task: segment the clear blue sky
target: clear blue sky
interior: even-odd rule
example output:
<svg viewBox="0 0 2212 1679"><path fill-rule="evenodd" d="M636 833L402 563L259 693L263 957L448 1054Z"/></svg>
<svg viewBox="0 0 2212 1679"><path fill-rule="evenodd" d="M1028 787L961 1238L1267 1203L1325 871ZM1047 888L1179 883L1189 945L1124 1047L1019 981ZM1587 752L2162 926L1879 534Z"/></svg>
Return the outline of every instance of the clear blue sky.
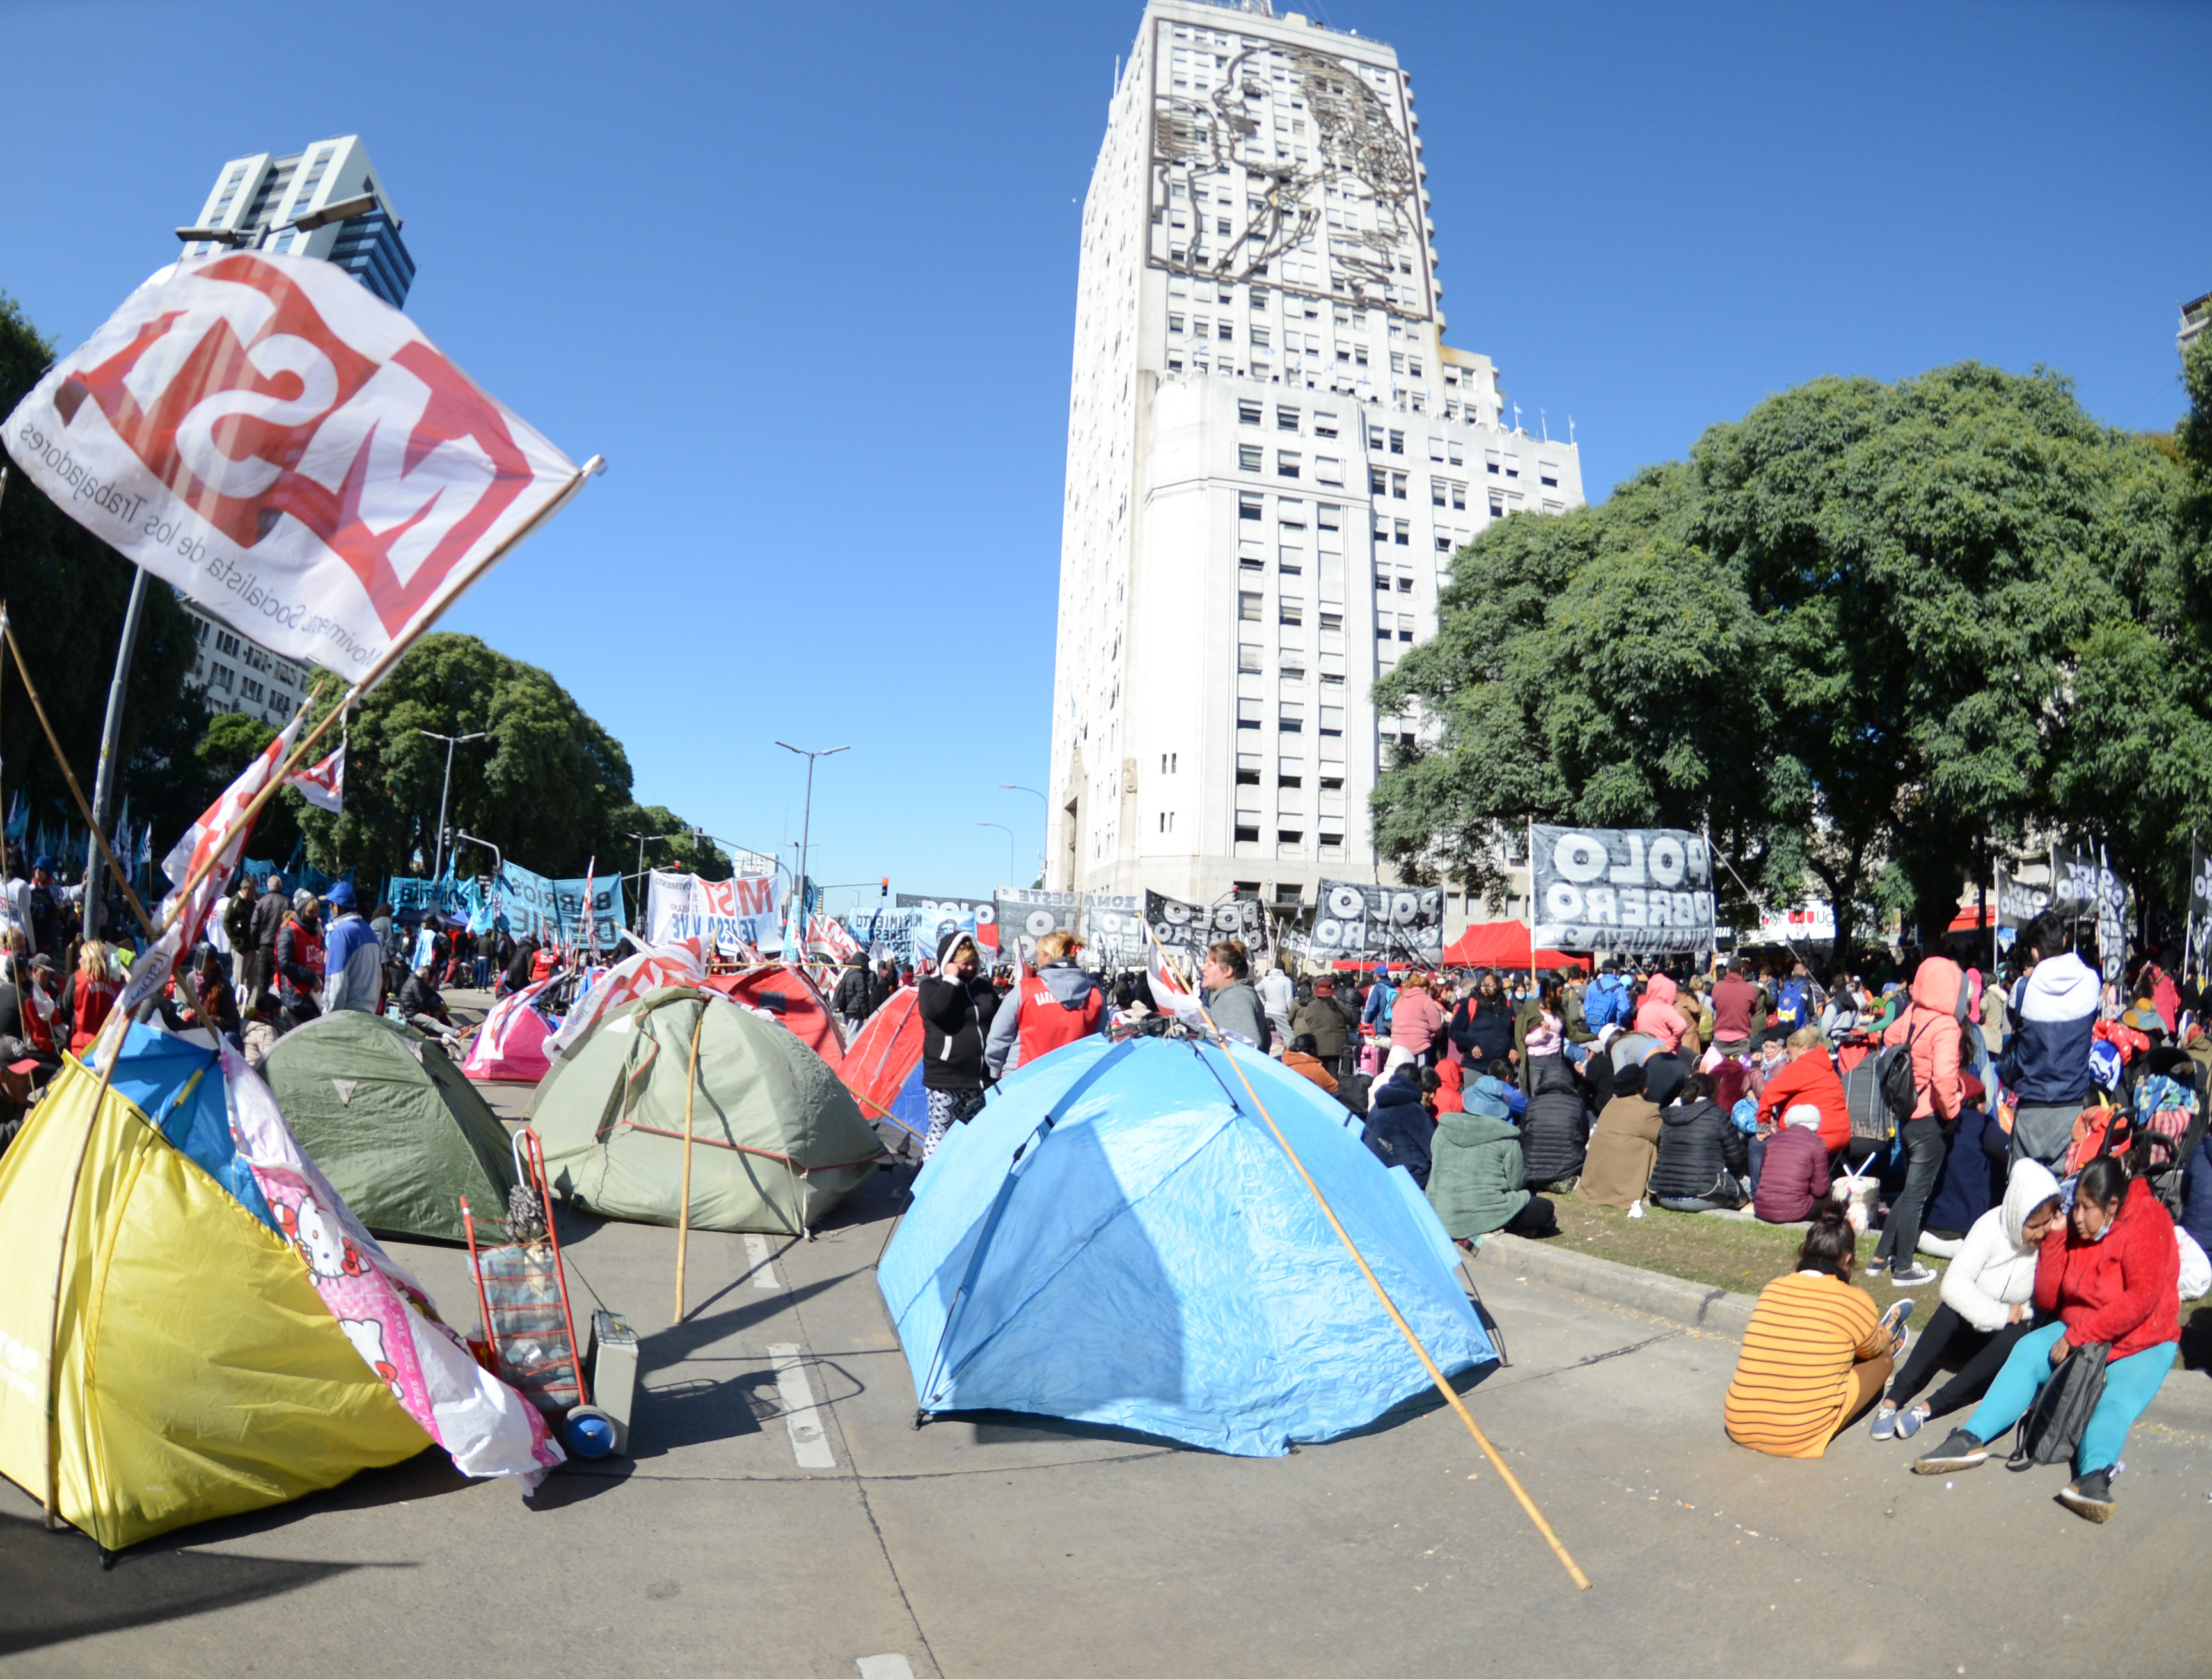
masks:
<svg viewBox="0 0 2212 1679"><path fill-rule="evenodd" d="M10 70L0 116L0 283L47 332L74 346L160 262L228 157L362 133L421 268L409 312L463 367L578 459L603 451L611 470L446 621L550 670L628 745L640 797L763 849L799 836L803 764L770 743L851 746L817 778L814 875L830 883L891 874L895 890L979 895L1006 878L1010 825L1027 884L1043 839L1041 801L997 784L1045 785L1078 219L1115 70L1141 14L1129 0L924 6L6 3L0 26ZM1340 0L1315 15L1393 42L1416 80L1453 343L1493 355L1529 423L1576 419L1591 496L1778 389L1824 372L1896 378L1961 357L2069 373L2091 411L2116 426L2164 429L2180 409L2172 338L2179 301L2212 288L2212 222L2203 205L2212 7L2148 0L1802 6L1613 3L1526 7Z"/></svg>

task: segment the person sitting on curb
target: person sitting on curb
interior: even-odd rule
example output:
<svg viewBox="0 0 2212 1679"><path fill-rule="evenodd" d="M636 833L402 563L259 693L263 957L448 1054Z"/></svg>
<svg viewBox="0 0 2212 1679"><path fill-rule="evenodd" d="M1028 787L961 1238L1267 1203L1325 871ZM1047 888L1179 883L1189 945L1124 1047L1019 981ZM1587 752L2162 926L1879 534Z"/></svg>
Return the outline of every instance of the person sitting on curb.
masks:
<svg viewBox="0 0 2212 1679"><path fill-rule="evenodd" d="M1771 1281L1758 1297L1724 1403L1725 1431L1735 1443L1776 1457L1819 1458L1832 1439L1881 1394L1901 1342L1901 1319L1909 1302L1892 1310L1896 1321L1878 1317L1873 1299L1852 1284L1856 1234L1842 1204L1830 1199L1815 1208L1793 1272Z"/></svg>
<svg viewBox="0 0 2212 1679"><path fill-rule="evenodd" d="M1661 1126L1658 1092L1670 1098L1680 1087L1682 1070L1671 1056L1656 1055L1648 1062L1623 1068L1614 1074L1614 1097L1605 1105L1589 1137L1578 1191L1583 1199L1626 1210L1644 1198L1656 1159ZM1646 1092L1647 1079L1654 1088Z"/></svg>
<svg viewBox="0 0 2212 1679"><path fill-rule="evenodd" d="M1925 1422L1979 1398L2007 1360L2015 1343L2033 1329L2032 1297L2041 1242L2058 1220L2058 1185L2046 1169L2031 1159L2014 1167L2002 1204L1975 1220L1943 1275L1939 1306L1874 1417L1873 1439L1912 1438ZM1947 1354L1966 1360L1954 1378L1925 1401L1914 1401Z"/></svg>
<svg viewBox="0 0 2212 1679"><path fill-rule="evenodd" d="M1912 1465L1917 1475L1938 1475L1977 1467L1988 1458L1987 1445L2027 1414L2045 1382L2081 1347L2110 1347L2101 1394L2083 1429L2075 1455L2075 1477L2058 1496L2068 1507L2093 1522L2106 1522L2115 1508L2109 1481L2131 1425L2156 1394L2178 1352L2179 1256L2172 1220L2147 1183L2112 1156L2091 1160L2075 1178L2069 1216L2053 1224L2039 1249L2033 1298L2038 1314L2055 1314L2057 1319L2020 1337L1968 1423Z"/></svg>
<svg viewBox="0 0 2212 1679"><path fill-rule="evenodd" d="M1753 1202L1756 1217L1771 1224L1791 1224L1813 1216L1816 1207L1829 1201L1831 1195L1829 1154L1820 1140L1821 1111L1811 1104L1801 1103L1786 1109L1783 1116L1783 1128L1766 1140Z"/></svg>
<svg viewBox="0 0 2212 1679"><path fill-rule="evenodd" d="M1462 1248L1471 1248L1475 1239L1498 1230L1534 1238L1557 1233L1557 1210L1550 1201L1527 1190L1521 1138L1510 1121L1519 1091L1486 1074L1465 1088L1463 1110L1438 1113L1426 1194L1448 1233Z"/></svg>

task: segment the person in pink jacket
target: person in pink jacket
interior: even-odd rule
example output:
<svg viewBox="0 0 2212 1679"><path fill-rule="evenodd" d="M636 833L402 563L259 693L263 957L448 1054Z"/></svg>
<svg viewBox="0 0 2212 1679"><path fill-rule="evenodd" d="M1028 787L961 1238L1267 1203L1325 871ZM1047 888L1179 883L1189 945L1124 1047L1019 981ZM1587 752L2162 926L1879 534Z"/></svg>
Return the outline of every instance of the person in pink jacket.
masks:
<svg viewBox="0 0 2212 1679"><path fill-rule="evenodd" d="M1938 1178L1964 1099L1960 1054L1963 1021L1970 1001L1968 983L1958 964L1946 957L1929 956L1921 962L1910 987L1911 1005L1883 1033L1884 1045L1909 1044L1917 1098L1911 1118L1899 1130L1907 1156L1906 1182L1893 1207L1870 1269L1889 1265L1892 1286L1908 1288L1934 1281L1937 1273L1918 1262L1915 1252L1926 1204Z"/></svg>
<svg viewBox="0 0 2212 1679"><path fill-rule="evenodd" d="M1644 998L1634 1017L1633 1030L1657 1039L1663 1052L1672 1054L1679 1048L1688 1025L1677 1006L1678 989L1674 980L1663 974L1654 974L1646 982Z"/></svg>
<svg viewBox="0 0 2212 1679"><path fill-rule="evenodd" d="M1393 1006L1390 1029L1391 1051L1382 1071L1385 1078L1409 1062L1427 1065L1429 1055L1445 1024L1445 1013L1431 993L1429 976L1420 973L1407 975Z"/></svg>

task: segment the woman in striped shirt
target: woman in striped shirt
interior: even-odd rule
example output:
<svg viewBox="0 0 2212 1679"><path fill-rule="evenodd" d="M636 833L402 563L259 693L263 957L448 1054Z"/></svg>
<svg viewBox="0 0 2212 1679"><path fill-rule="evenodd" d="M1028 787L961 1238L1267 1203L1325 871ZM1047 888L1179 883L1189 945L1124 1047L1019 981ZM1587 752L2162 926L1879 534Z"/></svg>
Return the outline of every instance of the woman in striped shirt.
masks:
<svg viewBox="0 0 2212 1679"><path fill-rule="evenodd" d="M1856 1238L1843 1204L1829 1199L1815 1208L1794 1273L1777 1279L1761 1291L1723 1406L1727 1433L1738 1444L1776 1456L1802 1458L1820 1457L1829 1440L1881 1394L1901 1342L1900 1325L1879 1318L1873 1299L1851 1284Z"/></svg>

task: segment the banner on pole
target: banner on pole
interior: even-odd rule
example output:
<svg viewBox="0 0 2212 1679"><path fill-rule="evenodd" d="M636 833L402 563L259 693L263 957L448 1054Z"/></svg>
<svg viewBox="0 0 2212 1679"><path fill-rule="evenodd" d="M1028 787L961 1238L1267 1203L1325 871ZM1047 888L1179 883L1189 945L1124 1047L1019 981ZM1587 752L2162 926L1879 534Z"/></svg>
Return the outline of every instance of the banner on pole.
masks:
<svg viewBox="0 0 2212 1679"><path fill-rule="evenodd" d="M0 440L34 484L100 539L251 638L282 654L356 678L468 587L506 542L545 510L577 477L578 469L540 435L483 392L407 319L334 265L314 258L235 252L176 263L147 281L82 348L59 359L10 414Z"/></svg>
<svg viewBox="0 0 2212 1679"><path fill-rule="evenodd" d="M1405 888L1324 879L1318 885L1315 920L1308 950L1314 960L1353 959L1429 966L1439 964L1443 952L1443 892L1441 887Z"/></svg>
<svg viewBox="0 0 2212 1679"><path fill-rule="evenodd" d="M935 959L939 942L945 933L955 930L966 931L975 937L988 962L999 947L995 906L991 900L937 897L902 893L896 897L896 907L917 911L917 923L914 934L915 959Z"/></svg>
<svg viewBox="0 0 2212 1679"><path fill-rule="evenodd" d="M2206 972L2208 957L2212 957L2212 859L2200 844L2192 840L2189 910L2190 919L2190 971L2201 977Z"/></svg>
<svg viewBox="0 0 2212 1679"><path fill-rule="evenodd" d="M775 875L740 876L724 881L709 883L691 873L653 870L648 882L646 939L653 946L672 946L689 938L731 952L744 945L757 950L781 949L781 928L777 911Z"/></svg>
<svg viewBox="0 0 2212 1679"><path fill-rule="evenodd" d="M1149 890L1145 892L1145 919L1153 938L1172 952L1194 982L1212 943L1237 938L1246 943L1249 968L1255 977L1273 959L1266 912L1257 900L1233 899L1208 906L1188 903Z"/></svg>
<svg viewBox="0 0 2212 1679"><path fill-rule="evenodd" d="M1705 950L1712 942L1714 911L1710 848L1703 836L1688 830L1588 829L1538 824L1532 829L1532 893L1535 904L1534 945L1565 951L1676 955Z"/></svg>
<svg viewBox="0 0 2212 1679"><path fill-rule="evenodd" d="M994 909L1001 958L1011 963L1018 958L1024 968L1036 966L1036 949L1038 940L1053 932L1078 933L1080 905L1079 894L1030 889L1000 888L994 897Z"/></svg>
<svg viewBox="0 0 2212 1679"><path fill-rule="evenodd" d="M626 912L620 877L550 879L509 862L486 885L472 878L448 883L438 905L441 913L463 920L473 931L494 926L502 918L514 936L532 936L546 944L579 945L589 932L592 949L605 954L617 950Z"/></svg>
<svg viewBox="0 0 2212 1679"><path fill-rule="evenodd" d="M1137 894L1085 894L1082 902L1081 932L1086 948L1103 968L1113 970L1145 967L1148 944L1144 930L1143 905Z"/></svg>

